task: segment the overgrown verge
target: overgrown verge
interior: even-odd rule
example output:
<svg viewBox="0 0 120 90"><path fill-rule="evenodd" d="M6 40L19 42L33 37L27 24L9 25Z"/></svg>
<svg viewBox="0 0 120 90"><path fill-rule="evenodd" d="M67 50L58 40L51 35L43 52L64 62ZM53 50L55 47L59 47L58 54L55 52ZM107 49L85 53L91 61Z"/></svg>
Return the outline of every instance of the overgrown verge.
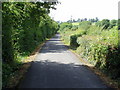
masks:
<svg viewBox="0 0 120 90"><path fill-rule="evenodd" d="M72 27L68 29L67 26L70 25L71 25L71 23L67 23L69 25L65 26L66 23L63 23L61 24L62 28L64 25L64 29L60 30L60 32L62 36L62 38L66 44L68 44L71 48L71 49L75 50L75 52L87 61L103 72L103 73L107 75L112 79L117 82L118 86L116 87L120 87L120 68L119 70L120 62L120 54L118 46L118 33L117 20L108 20L104 19L104 20L96 22L97 23L92 24L92 22L88 21L84 21L80 22L76 29L73 30Z"/></svg>
<svg viewBox="0 0 120 90"><path fill-rule="evenodd" d="M9 82L10 78L16 75L23 65L24 60L33 52L38 45L43 43L46 39L51 37L52 36L56 33L58 29L58 25L57 22L53 21L49 16L50 8L54 8L54 5L56 5L56 3L42 2L35 2L37 3L31 2L3 2L2 5L2 57L3 65L2 63L3 69L2 78L3 78L2 82L3 88L9 87L10 83Z"/></svg>
<svg viewBox="0 0 120 90"><path fill-rule="evenodd" d="M2 66L4 67L3 74L4 75L7 75L5 76L4 76L4 80L8 80L6 82L5 81L3 85L7 85L3 88L18 88L20 83L23 78L24 80L24 77L26 73L31 65L31 62L34 61L34 60L36 56L37 55L44 44L44 43L40 44L31 54L31 55L25 58L22 58L24 59L20 62L15 64L17 66L13 66L17 69L14 69L12 66L11 68L9 64L5 64ZM7 66L8 67L5 67L3 66Z"/></svg>

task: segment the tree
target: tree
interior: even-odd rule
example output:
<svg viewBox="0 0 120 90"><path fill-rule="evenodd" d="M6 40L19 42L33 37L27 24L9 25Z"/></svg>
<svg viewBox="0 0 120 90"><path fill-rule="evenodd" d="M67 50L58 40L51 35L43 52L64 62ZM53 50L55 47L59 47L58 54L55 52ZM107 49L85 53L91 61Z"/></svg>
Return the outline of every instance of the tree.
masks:
<svg viewBox="0 0 120 90"><path fill-rule="evenodd" d="M117 20L112 20L111 19L109 28L112 28L117 25Z"/></svg>
<svg viewBox="0 0 120 90"><path fill-rule="evenodd" d="M107 29L110 25L110 20L106 19L103 19L101 22L102 27L103 25L103 29Z"/></svg>
<svg viewBox="0 0 120 90"><path fill-rule="evenodd" d="M80 22L81 20L82 19L78 18L77 22Z"/></svg>
<svg viewBox="0 0 120 90"><path fill-rule="evenodd" d="M84 18L84 21L87 21L87 18Z"/></svg>
<svg viewBox="0 0 120 90"><path fill-rule="evenodd" d="M98 22L99 20L97 16L95 22Z"/></svg>
<svg viewBox="0 0 120 90"><path fill-rule="evenodd" d="M56 28L57 27L55 23L53 24L51 24L55 21L51 21L51 20L48 14L49 13L49 9L55 7L53 6L57 4L56 3L38 2L26 2L28 3L24 2L3 2L2 5L2 21L3 19L2 26L3 26L2 31L2 41L3 51L2 55L3 61L8 63L9 62L13 62L17 59L17 55L22 53L25 52L29 54L34 50L37 45L44 40L45 40L46 36L45 38L44 36L48 35L47 31L48 32L50 32L49 35L51 35L52 35L54 31L52 30L55 30L54 26L54 24ZM42 29L47 26L50 29ZM45 26L46 21L48 24ZM46 35L45 35L44 31L45 32L47 33ZM34 38L31 38L32 37ZM24 42L25 41L27 42Z"/></svg>
<svg viewBox="0 0 120 90"><path fill-rule="evenodd" d="M73 18L73 22L76 22L75 18L74 20Z"/></svg>

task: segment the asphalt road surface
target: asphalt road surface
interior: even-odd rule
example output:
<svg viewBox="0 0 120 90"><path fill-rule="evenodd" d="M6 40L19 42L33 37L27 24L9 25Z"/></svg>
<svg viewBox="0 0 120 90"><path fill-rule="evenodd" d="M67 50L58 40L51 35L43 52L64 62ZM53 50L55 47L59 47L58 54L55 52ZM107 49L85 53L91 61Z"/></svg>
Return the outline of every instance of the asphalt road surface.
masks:
<svg viewBox="0 0 120 90"><path fill-rule="evenodd" d="M57 33L54 37L47 41L45 45L42 48L39 53L36 57L34 61L26 74L25 77L20 84L19 88L108 88L100 78L91 71L85 67L75 55L70 51L67 48L60 40L60 35L58 34Z"/></svg>

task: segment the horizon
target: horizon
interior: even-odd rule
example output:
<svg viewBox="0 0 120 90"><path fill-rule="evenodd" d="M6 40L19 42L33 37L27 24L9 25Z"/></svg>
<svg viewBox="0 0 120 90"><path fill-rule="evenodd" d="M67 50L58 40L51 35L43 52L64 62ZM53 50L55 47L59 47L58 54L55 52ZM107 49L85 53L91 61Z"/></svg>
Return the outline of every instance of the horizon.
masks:
<svg viewBox="0 0 120 90"><path fill-rule="evenodd" d="M82 19L86 18L88 19L92 19L97 17L100 20L107 19L111 20L113 19L117 20L119 16L118 13L118 6L119 0L105 0L107 1L102 0L96 1L98 0L90 0L92 1L83 0L85 1L81 0L73 0L75 1L71 0L58 0L62 3L57 5L56 6L57 10L52 10L51 8L51 11L49 15L50 15L50 17L56 21L65 22L71 19L71 18L77 20L78 18Z"/></svg>

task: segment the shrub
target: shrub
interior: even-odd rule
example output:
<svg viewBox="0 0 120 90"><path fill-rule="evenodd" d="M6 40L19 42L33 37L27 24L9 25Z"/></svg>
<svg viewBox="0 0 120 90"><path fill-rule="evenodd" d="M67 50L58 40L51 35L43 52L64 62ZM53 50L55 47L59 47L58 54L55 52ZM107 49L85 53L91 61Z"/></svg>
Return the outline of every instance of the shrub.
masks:
<svg viewBox="0 0 120 90"><path fill-rule="evenodd" d="M77 48L79 45L78 41L77 43L77 38L83 36L81 35L85 35L86 34L86 30L80 30L74 34L70 36L70 46L73 47Z"/></svg>
<svg viewBox="0 0 120 90"><path fill-rule="evenodd" d="M120 73L120 69L118 69L120 64L120 53L118 49L120 48L116 47L113 47L109 46L108 48L108 52L106 58L106 66L107 70L106 70L112 78L117 79L115 78L120 78L120 75L119 77Z"/></svg>
<svg viewBox="0 0 120 90"><path fill-rule="evenodd" d="M73 47L78 47L78 43L76 42L77 40L78 35L77 37L77 35L73 35L71 36L70 37L70 46Z"/></svg>
<svg viewBox="0 0 120 90"><path fill-rule="evenodd" d="M111 20L110 23L109 29L114 28L112 27L117 26L117 20Z"/></svg>
<svg viewBox="0 0 120 90"><path fill-rule="evenodd" d="M108 29L108 28L110 25L110 20L106 19L103 19L103 20L96 23L97 26L102 27L104 28L102 29Z"/></svg>
<svg viewBox="0 0 120 90"><path fill-rule="evenodd" d="M4 80L2 83L2 87L8 87L10 81L9 81L11 77L15 77L14 76L18 71L20 68L22 64L21 63L17 63L15 64L2 64L2 70L3 68L2 73L2 80Z"/></svg>
<svg viewBox="0 0 120 90"><path fill-rule="evenodd" d="M104 43L98 40L95 40L93 37L93 41L89 35L89 38L85 38L88 36L81 36L83 37L79 37L77 40L78 45L79 43L79 47L77 49L77 53L79 54L91 63L95 65L95 66L103 71L107 72L112 78L119 78L120 70L118 69L120 64L120 54L118 50L118 47L110 45L107 45L107 43Z"/></svg>

